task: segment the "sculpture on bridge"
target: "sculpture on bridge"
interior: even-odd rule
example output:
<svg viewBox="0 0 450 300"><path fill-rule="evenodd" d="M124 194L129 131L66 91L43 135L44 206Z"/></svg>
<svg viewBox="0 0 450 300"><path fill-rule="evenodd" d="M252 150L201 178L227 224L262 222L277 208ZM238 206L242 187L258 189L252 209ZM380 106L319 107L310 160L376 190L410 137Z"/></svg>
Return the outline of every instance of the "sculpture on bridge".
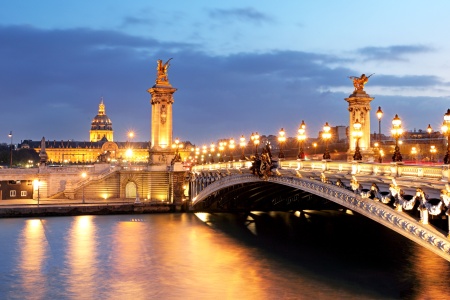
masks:
<svg viewBox="0 0 450 300"><path fill-rule="evenodd" d="M168 83L168 69L170 66L170 64L169 63L172 58L171 58L168 60L163 64L162 60L160 59L157 60L157 76L156 83Z"/></svg>
<svg viewBox="0 0 450 300"><path fill-rule="evenodd" d="M257 175L265 180L267 180L269 176L273 176L273 170L277 168L277 161L272 160L271 148L269 143L267 143L265 147L263 149L261 153L261 156L255 155L252 165L250 169L254 175L258 174ZM279 173L276 169L276 174L279 175Z"/></svg>
<svg viewBox="0 0 450 300"><path fill-rule="evenodd" d="M348 78L352 79L354 87L354 92L362 91L364 90L364 86L368 81L371 76L375 74L374 73L368 76L367 76L364 74L363 73L360 77L354 76L349 76Z"/></svg>
<svg viewBox="0 0 450 300"><path fill-rule="evenodd" d="M387 204L391 202L391 197L390 193L385 191L381 191L376 183L372 183L369 194L369 198L373 199L375 201L380 201L383 203Z"/></svg>
<svg viewBox="0 0 450 300"><path fill-rule="evenodd" d="M408 210L412 210L418 206L419 202L418 202L416 197L412 195L408 195L404 193L404 190L399 187L396 183L395 179L392 179L393 183L392 185L391 183L389 190L391 195L394 200L393 206L395 207L397 211L402 211L402 209Z"/></svg>

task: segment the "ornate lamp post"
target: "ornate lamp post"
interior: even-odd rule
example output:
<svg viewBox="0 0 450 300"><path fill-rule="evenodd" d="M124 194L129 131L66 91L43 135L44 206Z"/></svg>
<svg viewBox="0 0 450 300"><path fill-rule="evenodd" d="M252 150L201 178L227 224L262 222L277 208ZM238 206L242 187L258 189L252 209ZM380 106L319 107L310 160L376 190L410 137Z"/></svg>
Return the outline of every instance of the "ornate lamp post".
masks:
<svg viewBox="0 0 450 300"><path fill-rule="evenodd" d="M392 126L391 133L392 135L395 139L395 147L394 154L392 158L393 163L394 162L401 162L402 160L402 154L401 156L398 140L401 135L402 135L403 131L401 127L401 121L397 114L396 114L393 120L392 121Z"/></svg>
<svg viewBox="0 0 450 300"><path fill-rule="evenodd" d="M226 146L227 143L225 142L219 142L219 148L218 146L219 154L218 152L219 158L219 162L224 162L223 155L224 157L224 150Z"/></svg>
<svg viewBox="0 0 450 300"><path fill-rule="evenodd" d="M212 143L210 145L210 163L214 163L214 159L215 145L216 144ZM218 153L219 159L219 163L220 161L220 150Z"/></svg>
<svg viewBox="0 0 450 300"><path fill-rule="evenodd" d="M260 137L258 133L256 133L258 132L252 133L251 138L251 139L253 142L255 146L255 156L258 156L258 146L260 142Z"/></svg>
<svg viewBox="0 0 450 300"><path fill-rule="evenodd" d="M208 146L204 145L202 147L202 157L201 155L202 159L202 163L204 164L206 163L206 159L207 147Z"/></svg>
<svg viewBox="0 0 450 300"><path fill-rule="evenodd" d="M11 130L9 134L8 135L8 136L10 139L10 168L12 168L13 158L12 150L13 148L12 143L12 139L13 135Z"/></svg>
<svg viewBox="0 0 450 300"><path fill-rule="evenodd" d="M436 155L437 150L435 146L433 145L431 145L430 148L430 162L433 162L434 158L435 153Z"/></svg>
<svg viewBox="0 0 450 300"><path fill-rule="evenodd" d="M328 142L331 137L331 131L330 133L331 128L328 123L327 121L323 128L322 137L325 141L326 147L325 151L323 155L323 159L326 160L330 160L331 158L328 147Z"/></svg>
<svg viewBox="0 0 450 300"><path fill-rule="evenodd" d="M430 124L428 124L427 131L429 135L429 140L430 150L431 148L431 134L433 130ZM431 162L431 158L430 156L430 160Z"/></svg>
<svg viewBox="0 0 450 300"><path fill-rule="evenodd" d="M174 144L172 144L172 147L176 149L174 160L174 162L181 162L181 156L179 152L179 149L183 147L183 144L181 144L179 139L177 137L174 142Z"/></svg>
<svg viewBox="0 0 450 300"><path fill-rule="evenodd" d="M244 135L243 134L240 138L241 155L240 160L244 161L245 159L245 152L244 154L246 143Z"/></svg>
<svg viewBox="0 0 450 300"><path fill-rule="evenodd" d="M416 159L417 155L417 151L416 147L412 147L411 151L411 155L412 155L415 162L417 162L417 157Z"/></svg>
<svg viewBox="0 0 450 300"><path fill-rule="evenodd" d="M37 205L39 208L40 200L40 181L39 179L35 179L33 182L35 190L36 188L37 190Z"/></svg>
<svg viewBox="0 0 450 300"><path fill-rule="evenodd" d="M83 183L82 192L82 202L84 205L85 201L85 195L84 191L85 187L85 183ZM87 175L86 172L82 172L81 176L83 180L85 179Z"/></svg>
<svg viewBox="0 0 450 300"><path fill-rule="evenodd" d="M359 141L362 135L362 130L361 132L362 125L359 121L358 118L355 123L353 125L354 129L352 133L352 134L355 139L355 152L353 158L355 161L359 161L362 160L362 156L360 152Z"/></svg>
<svg viewBox="0 0 450 300"><path fill-rule="evenodd" d="M302 122L299 127L298 132L298 136L297 136L299 144L299 148L298 159L302 160L306 157L305 156L303 148L303 144L306 138L306 125L303 119Z"/></svg>
<svg viewBox="0 0 450 300"><path fill-rule="evenodd" d="M381 119L383 115L383 110L382 112L380 105L376 113L379 123L378 144L379 142L379 163L382 163L382 156L380 150L381 152Z"/></svg>
<svg viewBox="0 0 450 300"><path fill-rule="evenodd" d="M315 141L312 145L314 149L314 156L316 159L316 152L318 144L317 144Z"/></svg>
<svg viewBox="0 0 450 300"><path fill-rule="evenodd" d="M286 140L284 128L281 128L281 131L280 129L278 139L280 150L278 156L278 158L282 159L286 157L285 156L283 152L283 144Z"/></svg>
<svg viewBox="0 0 450 300"><path fill-rule="evenodd" d="M230 157L230 159L229 159L231 162L234 161L233 153L235 148L235 142L233 138L232 137L229 141Z"/></svg>
<svg viewBox="0 0 450 300"><path fill-rule="evenodd" d="M445 156L444 157L444 164L449 164L450 158L450 110L449 108L444 116L444 120L443 124L441 128L443 134L446 135L447 135L447 151Z"/></svg>

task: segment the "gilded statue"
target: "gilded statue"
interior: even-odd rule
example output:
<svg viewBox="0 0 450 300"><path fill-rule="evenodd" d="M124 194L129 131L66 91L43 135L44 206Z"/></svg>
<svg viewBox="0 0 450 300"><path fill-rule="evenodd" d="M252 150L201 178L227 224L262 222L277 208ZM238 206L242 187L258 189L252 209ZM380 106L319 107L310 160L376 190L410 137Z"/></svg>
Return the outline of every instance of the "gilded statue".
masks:
<svg viewBox="0 0 450 300"><path fill-rule="evenodd" d="M159 59L157 61L157 78L156 82L168 82L168 69L170 65L169 62L172 58L168 59L163 65L163 61Z"/></svg>
<svg viewBox="0 0 450 300"><path fill-rule="evenodd" d="M371 76L375 74L374 73L368 76L367 76L364 74L361 75L361 77L353 76L349 76L349 78L353 80L353 84L355 89L354 92L361 91L365 90L364 89L364 86L368 81Z"/></svg>

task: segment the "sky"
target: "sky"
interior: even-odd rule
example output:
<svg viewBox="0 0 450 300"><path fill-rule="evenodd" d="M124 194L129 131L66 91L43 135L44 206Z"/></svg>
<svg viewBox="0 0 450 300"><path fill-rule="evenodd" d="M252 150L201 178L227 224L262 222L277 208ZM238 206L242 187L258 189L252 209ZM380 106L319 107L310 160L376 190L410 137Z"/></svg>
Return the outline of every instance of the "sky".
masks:
<svg viewBox="0 0 450 300"><path fill-rule="evenodd" d="M174 94L173 115L173 136L200 145L231 137L237 140L242 134L248 138L252 132L277 135L281 127L285 129L288 136L295 136L301 121L306 121L308 137L316 137L326 121L332 126L349 124L348 104L345 100L353 91L353 83L348 77L374 73L364 89L374 99L371 103L371 132L378 132L377 109L380 105L384 113L381 123L382 133L389 134L393 117L398 114L405 130L425 130L428 124L439 131L445 113L450 106L450 41L448 37L450 1L438 0L430 2L412 0L355 2L346 0L340 1L248 1L173 0L169 1L133 0L86 1L32 0L10 1L0 0L0 142L10 143L9 132L13 131L13 144L26 139L69 140L88 141L91 122L103 97L108 117L112 120L115 141L125 141L129 130L135 131L135 141L149 141L151 110L149 89L154 85L156 77L156 61L172 58L168 74L170 84L179 90Z"/></svg>

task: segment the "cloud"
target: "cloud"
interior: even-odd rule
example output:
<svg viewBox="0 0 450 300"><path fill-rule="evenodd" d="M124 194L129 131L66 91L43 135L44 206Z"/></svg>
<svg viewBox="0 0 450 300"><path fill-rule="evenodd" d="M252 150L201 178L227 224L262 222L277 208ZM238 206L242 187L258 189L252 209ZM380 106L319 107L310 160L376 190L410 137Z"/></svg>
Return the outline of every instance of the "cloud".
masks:
<svg viewBox="0 0 450 300"><path fill-rule="evenodd" d="M448 83L444 83L440 78L436 76L426 75L408 75L402 76L384 75L379 76L379 78L374 77L370 84L379 86L390 87L422 87L422 88L435 86L442 85L448 85Z"/></svg>
<svg viewBox="0 0 450 300"><path fill-rule="evenodd" d="M406 56L413 54L420 54L434 51L430 47L419 45L394 45L396 46L384 47L366 47L360 49L356 52L368 60L391 61L407 61Z"/></svg>
<svg viewBox="0 0 450 300"><path fill-rule="evenodd" d="M106 112L112 121L116 140L124 140L129 129L135 130L138 140L146 141L150 140L150 117L151 113L150 96L147 91L154 83L156 72L156 60L173 58L169 72L169 80L178 91L174 95L174 136L197 143L208 143L220 138L237 138L243 134L247 136L254 131L264 134L275 134L283 126L290 136L294 135L302 119L308 124L308 135L314 137L326 121L333 126L348 124L347 104L344 100L354 89L347 75L357 73L346 66L349 59L333 55L296 51L274 51L266 53L240 53L224 56L206 54L199 44L164 42L155 39L132 36L117 32L87 29L53 30L43 30L31 27L19 26L15 27L0 27L0 54L3 59L0 65L0 73L2 108L0 112L0 126L5 132L4 136L0 135L0 141L6 141L9 130L14 130L15 140L28 139L40 140L43 136L50 140L87 140L91 121L97 112L100 97L104 97ZM425 88L443 84L437 77L424 75L410 76L393 76L388 74L371 77L370 85L397 87L412 85ZM434 100L436 104L426 109L439 115L442 99L405 97L404 102L411 104L403 108L404 115L418 103ZM382 105L387 112L389 105L393 106L388 97L377 97L372 106ZM345 92L331 92L333 87L344 87Z"/></svg>
<svg viewBox="0 0 450 300"><path fill-rule="evenodd" d="M271 17L258 11L253 8L247 7L249 8L225 9L213 9L209 11L209 17L215 20L220 19L226 21L237 21L255 23L255 24L270 23L274 21Z"/></svg>

